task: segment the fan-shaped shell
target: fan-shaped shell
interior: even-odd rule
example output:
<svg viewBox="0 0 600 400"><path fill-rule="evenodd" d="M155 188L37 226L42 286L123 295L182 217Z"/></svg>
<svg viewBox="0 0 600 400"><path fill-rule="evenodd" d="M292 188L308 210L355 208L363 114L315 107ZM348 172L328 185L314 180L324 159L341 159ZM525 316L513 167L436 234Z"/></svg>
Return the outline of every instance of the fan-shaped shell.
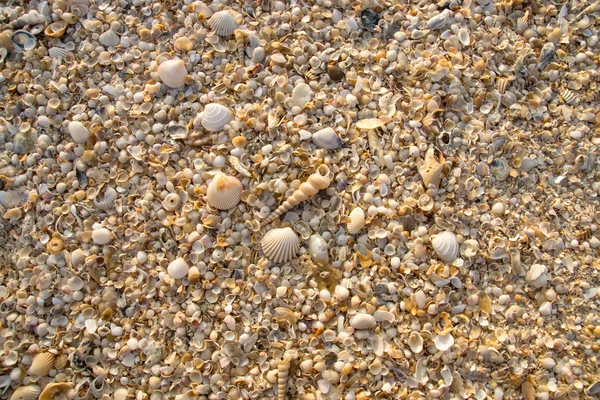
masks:
<svg viewBox="0 0 600 400"><path fill-rule="evenodd" d="M42 391L38 385L28 385L20 387L15 390L9 400L36 400Z"/></svg>
<svg viewBox="0 0 600 400"><path fill-rule="evenodd" d="M226 107L222 105L215 103L211 103L206 106L203 112L201 120L202 126L207 130L213 132L218 132L222 131L223 127L230 122L233 117L233 113Z"/></svg>
<svg viewBox="0 0 600 400"><path fill-rule="evenodd" d="M349 221L347 224L347 229L349 233L355 234L359 232L365 225L365 214L363 209L359 207L355 207L352 211L349 216Z"/></svg>
<svg viewBox="0 0 600 400"><path fill-rule="evenodd" d="M33 359L29 371L30 374L42 377L47 375L52 368L54 367L54 363L55 359L54 355L48 352L44 352L36 355Z"/></svg>
<svg viewBox="0 0 600 400"><path fill-rule="evenodd" d="M44 389L44 391L39 395L39 400L54 400L60 392L66 396L69 390L73 388L73 384L65 382L59 383L54 382L48 384Z"/></svg>
<svg viewBox="0 0 600 400"><path fill-rule="evenodd" d="M459 250L459 246L458 242L454 233L448 231L444 231L433 237L431 241L433 247L439 258L447 262L453 262L458 256Z"/></svg>
<svg viewBox="0 0 600 400"><path fill-rule="evenodd" d="M227 210L238 204L241 198L241 194L243 187L240 181L235 177L223 174L219 174L213 178L213 179L209 185L207 191L207 202L213 207L222 210Z"/></svg>
<svg viewBox="0 0 600 400"><path fill-rule="evenodd" d="M185 78L187 75L187 70L184 63L180 58L176 60L172 60L166 61L159 65L158 70L158 74L162 82L166 85L171 88L179 88L185 86Z"/></svg>
<svg viewBox="0 0 600 400"><path fill-rule="evenodd" d="M265 255L268 259L276 263L283 263L292 260L296 255L300 247L300 239L290 227L273 229L265 234L262 241L262 248Z"/></svg>
<svg viewBox="0 0 600 400"><path fill-rule="evenodd" d="M208 24L213 31L219 36L225 37L232 35L238 27L238 25L233 15L229 11L225 10L214 13L208 21Z"/></svg>

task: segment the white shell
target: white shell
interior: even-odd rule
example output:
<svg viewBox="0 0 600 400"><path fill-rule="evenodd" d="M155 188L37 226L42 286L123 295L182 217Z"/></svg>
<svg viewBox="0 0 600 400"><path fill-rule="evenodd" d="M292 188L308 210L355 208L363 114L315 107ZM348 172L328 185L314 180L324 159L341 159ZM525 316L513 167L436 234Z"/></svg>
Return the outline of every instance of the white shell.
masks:
<svg viewBox="0 0 600 400"><path fill-rule="evenodd" d="M89 137L90 132L81 122L77 121L71 121L68 126L71 136L75 142L79 144L86 143Z"/></svg>
<svg viewBox="0 0 600 400"><path fill-rule="evenodd" d="M238 27L238 25L233 15L227 10L225 10L214 13L210 19L209 18L208 24L213 31L218 35L223 37L232 35Z"/></svg>
<svg viewBox="0 0 600 400"><path fill-rule="evenodd" d="M447 262L452 262L458 257L459 251L459 246L458 242L454 233L447 231L443 231L431 239L432 246L440 259Z"/></svg>
<svg viewBox="0 0 600 400"><path fill-rule="evenodd" d="M103 194L98 193L94 199L94 206L98 209L104 211L111 209L114 204L116 200L118 195L115 189L111 187L108 187Z"/></svg>
<svg viewBox="0 0 600 400"><path fill-rule="evenodd" d="M182 258L177 258L170 263L167 268L167 271L172 278L177 279L181 279L187 276L189 270L189 266L186 261Z"/></svg>
<svg viewBox="0 0 600 400"><path fill-rule="evenodd" d="M241 199L241 194L243 187L241 183L237 178L223 174L216 175L208 186L206 199L209 205L220 210L227 210L237 205Z"/></svg>
<svg viewBox="0 0 600 400"><path fill-rule="evenodd" d="M419 332L413 331L410 335L408 339L408 343L410 348L413 353L420 353L423 349L423 339Z"/></svg>
<svg viewBox="0 0 600 400"><path fill-rule="evenodd" d="M470 36L469 31L465 28L460 28L458 33L458 37L461 43L465 46L471 45L470 44Z"/></svg>
<svg viewBox="0 0 600 400"><path fill-rule="evenodd" d="M100 228L98 229L94 229L92 233L92 238L94 242L94 243L102 245L109 243L111 240L111 233L108 229L104 228Z"/></svg>
<svg viewBox="0 0 600 400"><path fill-rule="evenodd" d="M308 241L309 244L308 249L308 253L315 264L328 264L329 260L328 253L328 247L326 242L320 235L316 234L310 237Z"/></svg>
<svg viewBox="0 0 600 400"><path fill-rule="evenodd" d="M376 129L384 125L384 123L381 119L377 118L368 118L370 119L365 119L361 120L356 123L356 127L359 129L368 130Z"/></svg>
<svg viewBox="0 0 600 400"><path fill-rule="evenodd" d="M349 233L355 234L359 232L365 225L365 213L363 209L359 207L353 209L349 216L349 221L347 224L347 229Z"/></svg>
<svg viewBox="0 0 600 400"><path fill-rule="evenodd" d="M292 96L285 101L285 106L289 109L296 107L298 107L297 112L293 112L291 113L296 114L306 107L306 105L311 101L312 95L310 86L302 82L297 84L294 88L292 92Z"/></svg>
<svg viewBox="0 0 600 400"><path fill-rule="evenodd" d="M434 341L435 346L438 350L443 351L450 349L454 343L454 339L451 333L447 333L443 335L437 335Z"/></svg>
<svg viewBox="0 0 600 400"><path fill-rule="evenodd" d="M32 375L41 376L39 377L47 376L49 372L54 366L55 358L53 354L46 352L35 355L33 359L30 367L28 372Z"/></svg>
<svg viewBox="0 0 600 400"><path fill-rule="evenodd" d="M300 247L300 239L290 227L280 228L272 229L264 235L261 246L266 257L270 260L276 263L283 263L292 260L296 255Z"/></svg>
<svg viewBox="0 0 600 400"><path fill-rule="evenodd" d="M215 103L211 103L206 106L202 114L201 122L203 127L207 130L213 132L218 132L222 131L223 127L230 122L233 117L233 113L226 107L222 105Z"/></svg>
<svg viewBox="0 0 600 400"><path fill-rule="evenodd" d="M52 58L64 58L68 56L71 52L67 50L57 47L51 47L48 51L48 55Z"/></svg>
<svg viewBox="0 0 600 400"><path fill-rule="evenodd" d="M358 313L350 319L350 325L355 329L368 329L374 326L376 322L375 317L369 314L363 313Z"/></svg>
<svg viewBox="0 0 600 400"><path fill-rule="evenodd" d="M313 143L317 146L326 149L330 150L339 148L342 143L338 136L333 128L329 127L320 130L314 133L312 137Z"/></svg>
<svg viewBox="0 0 600 400"><path fill-rule="evenodd" d="M181 200L180 196L176 193L169 193L162 202L162 206L168 211L173 211L177 209L181 204Z"/></svg>
<svg viewBox="0 0 600 400"><path fill-rule="evenodd" d="M548 274L547 276L548 269L545 265L537 264L533 264L530 268L525 277L527 283L532 286L539 289L543 287L547 284L548 280Z"/></svg>
<svg viewBox="0 0 600 400"><path fill-rule="evenodd" d="M99 36L99 40L102 45L108 47L112 47L117 46L120 42L121 40L117 33L115 32L111 29L110 29L103 33Z"/></svg>
<svg viewBox="0 0 600 400"><path fill-rule="evenodd" d="M42 391L38 385L28 385L20 387L15 390L9 400L36 400Z"/></svg>
<svg viewBox="0 0 600 400"><path fill-rule="evenodd" d="M184 63L180 58L176 60L172 60L166 61L159 65L158 70L158 74L162 82L166 85L171 88L179 88L185 86L185 78L187 75L187 70Z"/></svg>

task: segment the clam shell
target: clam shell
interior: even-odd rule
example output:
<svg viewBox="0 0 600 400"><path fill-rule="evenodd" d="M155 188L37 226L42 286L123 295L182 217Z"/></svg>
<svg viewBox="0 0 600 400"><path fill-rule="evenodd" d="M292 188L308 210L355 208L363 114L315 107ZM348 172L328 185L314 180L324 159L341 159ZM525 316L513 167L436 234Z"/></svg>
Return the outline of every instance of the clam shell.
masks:
<svg viewBox="0 0 600 400"><path fill-rule="evenodd" d="M38 354L33 358L32 363L30 367L28 373L34 375L43 377L47 375L54 366L55 356L50 353L47 352Z"/></svg>
<svg viewBox="0 0 600 400"><path fill-rule="evenodd" d="M188 275L189 270L189 266L187 262L182 258L177 258L168 265L167 270L170 276L176 279L181 279Z"/></svg>
<svg viewBox="0 0 600 400"><path fill-rule="evenodd" d="M241 199L241 194L243 187L241 183L237 178L223 174L216 175L208 186L206 199L209 205L220 210L227 210L238 204Z"/></svg>
<svg viewBox="0 0 600 400"><path fill-rule="evenodd" d="M54 22L46 27L44 31L45 35L49 37L56 38L62 37L66 31L68 26L66 22L61 20Z"/></svg>
<svg viewBox="0 0 600 400"><path fill-rule="evenodd" d="M452 262L458 257L459 251L459 246L458 242L454 233L447 231L443 231L431 239L431 243L435 251L440 259L447 262Z"/></svg>
<svg viewBox="0 0 600 400"><path fill-rule="evenodd" d="M385 122L378 118L367 118L369 119L365 119L358 121L355 126L359 129L367 130L376 129L383 126Z"/></svg>
<svg viewBox="0 0 600 400"><path fill-rule="evenodd" d="M185 86L185 78L187 75L187 70L183 61L179 59L173 60L166 61L159 65L158 70L158 74L162 82L166 85L171 88L179 88Z"/></svg>
<svg viewBox="0 0 600 400"><path fill-rule="evenodd" d="M207 130L213 132L218 132L222 131L223 127L230 122L233 117L233 113L226 107L222 105L215 103L211 103L206 106L203 112L201 120L202 126Z"/></svg>
<svg viewBox="0 0 600 400"><path fill-rule="evenodd" d="M238 25L233 15L227 10L225 10L214 13L208 22L209 27L219 36L225 37L233 34L238 27Z"/></svg>
<svg viewBox="0 0 600 400"><path fill-rule="evenodd" d="M57 394L61 393L66 396L69 390L73 388L73 384L66 382L58 383L54 382L48 384L40 395L38 400L51 400L56 398Z"/></svg>
<svg viewBox="0 0 600 400"><path fill-rule="evenodd" d="M435 337L434 342L436 348L441 351L445 351L449 349L454 345L454 339L450 332L447 333L438 335Z"/></svg>
<svg viewBox="0 0 600 400"><path fill-rule="evenodd" d="M413 353L420 353L423 349L423 339L419 332L413 331L410 335L408 339L408 343L410 348Z"/></svg>
<svg viewBox="0 0 600 400"><path fill-rule="evenodd" d="M342 143L338 136L333 128L329 127L320 130L314 133L312 137L313 143L317 146L322 148L331 150L336 149L340 147Z"/></svg>
<svg viewBox="0 0 600 400"><path fill-rule="evenodd" d="M300 239L290 227L280 228L272 229L264 235L261 246L266 257L270 260L276 263L283 263L292 260L297 253L300 247Z"/></svg>
<svg viewBox="0 0 600 400"><path fill-rule="evenodd" d="M37 40L34 35L27 31L23 30L15 31L11 36L11 40L14 46L15 50L19 52L23 52L27 50L30 50L37 46Z"/></svg>
<svg viewBox="0 0 600 400"><path fill-rule="evenodd" d="M355 234L359 232L365 225L365 214L363 209L359 207L353 209L349 216L349 221L347 224L347 229L349 233Z"/></svg>
<svg viewBox="0 0 600 400"><path fill-rule="evenodd" d="M36 400L42 391L38 385L28 385L20 387L15 390L9 400Z"/></svg>

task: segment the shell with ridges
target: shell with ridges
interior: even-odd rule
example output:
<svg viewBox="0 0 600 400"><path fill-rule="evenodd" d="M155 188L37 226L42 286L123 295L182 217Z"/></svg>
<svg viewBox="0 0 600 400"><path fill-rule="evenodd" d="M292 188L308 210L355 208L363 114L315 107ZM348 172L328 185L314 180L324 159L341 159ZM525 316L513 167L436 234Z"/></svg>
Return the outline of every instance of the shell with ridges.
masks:
<svg viewBox="0 0 600 400"><path fill-rule="evenodd" d="M58 382L52 382L47 385L39 396L39 400L52 400L56 398L58 393L62 393L66 396L69 390L73 388L73 384L66 382L56 383Z"/></svg>
<svg viewBox="0 0 600 400"><path fill-rule="evenodd" d="M214 103L206 105L206 106L201 116L201 122L203 127L207 130L213 132L218 132L222 131L223 127L230 122L233 117L233 113L226 107L220 104Z"/></svg>
<svg viewBox="0 0 600 400"><path fill-rule="evenodd" d="M432 246L440 259L447 262L452 262L458 257L459 251L459 245L457 240L455 234L449 231L443 231L432 238L431 242Z"/></svg>
<svg viewBox="0 0 600 400"><path fill-rule="evenodd" d="M9 400L36 400L42 391L38 385L28 385L20 387L15 390Z"/></svg>
<svg viewBox="0 0 600 400"><path fill-rule="evenodd" d="M264 235L261 245L263 252L268 259L276 263L283 263L292 260L296 255L300 247L300 239L290 227L280 228L272 229Z"/></svg>
<svg viewBox="0 0 600 400"><path fill-rule="evenodd" d="M55 359L54 355L48 352L44 352L36 355L33 359L29 371L30 374L40 376L46 376L49 372L54 366Z"/></svg>
<svg viewBox="0 0 600 400"><path fill-rule="evenodd" d="M226 10L222 10L213 14L209 20L208 24L213 31L219 36L225 37L233 34L238 27L238 25L234 17L230 12Z"/></svg>
<svg viewBox="0 0 600 400"><path fill-rule="evenodd" d="M223 174L219 174L213 178L213 179L209 185L207 191L206 199L209 205L220 210L227 210L237 205L241 199L241 194L243 187L240 181L235 177Z"/></svg>
<svg viewBox="0 0 600 400"><path fill-rule="evenodd" d="M277 400L283 400L286 398L287 380L289 373L290 366L291 360L297 357L297 353L294 351L286 351L283 357L283 359L278 361L277 387Z"/></svg>
<svg viewBox="0 0 600 400"><path fill-rule="evenodd" d="M94 204L95 208L100 209L98 210L106 211L112 208L117 198L117 193L115 189L109 186L101 197L99 192L94 199Z"/></svg>
<svg viewBox="0 0 600 400"><path fill-rule="evenodd" d="M347 229L349 233L355 234L359 232L365 225L365 213L363 209L359 207L355 207L352 211L349 216L349 221L347 224Z"/></svg>

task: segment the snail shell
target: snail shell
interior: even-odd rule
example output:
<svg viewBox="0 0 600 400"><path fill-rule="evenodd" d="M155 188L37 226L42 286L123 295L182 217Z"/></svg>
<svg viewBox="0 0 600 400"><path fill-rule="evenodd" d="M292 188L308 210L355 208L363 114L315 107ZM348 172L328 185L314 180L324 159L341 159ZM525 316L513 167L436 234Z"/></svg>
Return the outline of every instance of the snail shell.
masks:
<svg viewBox="0 0 600 400"><path fill-rule="evenodd" d="M292 229L288 227L284 228L280 228L272 229L264 235L261 246L266 257L270 260L276 263L283 263L292 260L296 255L300 247L300 239Z"/></svg>

